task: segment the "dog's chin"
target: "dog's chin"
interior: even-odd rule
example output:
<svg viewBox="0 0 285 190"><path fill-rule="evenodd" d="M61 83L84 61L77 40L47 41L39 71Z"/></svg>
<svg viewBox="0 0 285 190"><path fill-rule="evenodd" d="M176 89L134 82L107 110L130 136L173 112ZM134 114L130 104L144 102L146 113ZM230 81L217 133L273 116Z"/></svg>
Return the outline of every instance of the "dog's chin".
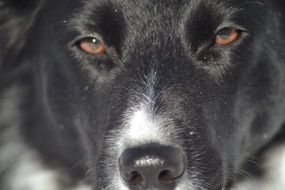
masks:
<svg viewBox="0 0 285 190"><path fill-rule="evenodd" d="M108 185L106 189L107 190L141 190L189 190L202 189L200 188L195 188L193 184L189 181L186 180L176 185L175 186L175 187L171 189L169 188L163 188L148 186L150 187L128 187L126 183L121 180L117 181L115 181ZM223 190L221 189L214 189L217 190Z"/></svg>
<svg viewBox="0 0 285 190"><path fill-rule="evenodd" d="M110 186L109 184L108 188L105 189L108 190L141 190L199 190L206 190L206 187L196 187L190 182L184 181L175 187L171 189L170 188L166 188L150 187L145 188L141 187L127 187L124 183L120 183L120 181L117 185L119 186ZM223 188L218 187L220 188L215 188L210 190L227 190ZM209 189L208 187L207 189Z"/></svg>
<svg viewBox="0 0 285 190"><path fill-rule="evenodd" d="M191 176L186 174L185 176L180 179L176 181L173 187L165 186L167 187L156 187L152 185L144 186L133 186L122 178L122 177L117 175L108 181L106 181L106 177L98 180L106 184L101 184L102 186L96 188L96 189L109 190L229 190L225 188L224 187L223 180L219 180L220 182L219 184L217 181L212 185L207 183L212 180L210 176L209 180L202 179L200 180L192 178Z"/></svg>

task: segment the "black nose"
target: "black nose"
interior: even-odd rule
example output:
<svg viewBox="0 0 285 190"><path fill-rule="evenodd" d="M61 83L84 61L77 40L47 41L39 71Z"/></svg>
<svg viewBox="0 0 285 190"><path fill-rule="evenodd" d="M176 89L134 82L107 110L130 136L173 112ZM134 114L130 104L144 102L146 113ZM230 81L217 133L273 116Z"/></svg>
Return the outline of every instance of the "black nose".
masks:
<svg viewBox="0 0 285 190"><path fill-rule="evenodd" d="M163 146L155 144L151 144L138 147L128 149L124 151L120 158L120 168L121 174L124 179L131 189L145 189L158 188L162 190L173 190L175 187L178 179L183 176L185 168L186 163L186 156L182 151L177 148L168 146Z"/></svg>

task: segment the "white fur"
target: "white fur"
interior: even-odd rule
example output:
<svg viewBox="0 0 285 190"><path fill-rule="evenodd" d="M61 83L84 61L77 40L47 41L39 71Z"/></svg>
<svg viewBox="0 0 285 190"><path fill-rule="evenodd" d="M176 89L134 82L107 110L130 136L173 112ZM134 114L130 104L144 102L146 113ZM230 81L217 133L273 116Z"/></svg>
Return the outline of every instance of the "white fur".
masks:
<svg viewBox="0 0 285 190"><path fill-rule="evenodd" d="M249 179L240 184L236 185L233 189L234 190L285 190L285 144L282 145L275 148L271 151L270 150L266 156L265 168L266 172L266 173L264 177L256 179Z"/></svg>
<svg viewBox="0 0 285 190"><path fill-rule="evenodd" d="M190 177L188 177L190 176L186 173L183 177L181 181L179 181L178 185L175 190L193 190L197 189L190 179L192 178ZM192 171L191 171L192 173L194 172ZM198 188L201 189L201 187Z"/></svg>
<svg viewBox="0 0 285 190"><path fill-rule="evenodd" d="M169 130L171 130L172 132L171 126L165 127L166 123L163 119L158 116L156 116L149 112L148 109L142 106L140 109L138 109L132 113L128 113L130 114L130 120L126 122L126 128L127 128L124 132L121 137L121 142L119 142L126 145L124 146L133 146L150 143L151 142L155 142L163 144L169 144L169 142L171 142L169 138ZM175 133L172 134L175 136Z"/></svg>
<svg viewBox="0 0 285 190"><path fill-rule="evenodd" d="M127 132L127 136L131 139L141 141L143 142L151 140L157 140L161 133L162 132L161 127L160 121L153 118L148 114L147 114L145 110L141 109L143 110L139 110L134 113L130 121L130 127Z"/></svg>
<svg viewBox="0 0 285 190"><path fill-rule="evenodd" d="M45 168L37 161L32 158L26 157L28 158L22 158L24 159L20 162L19 162L14 171L11 173L8 184L8 189L13 190L20 190L24 189L33 190L59 190L59 185L57 180L59 179L59 175L53 171Z"/></svg>
<svg viewBox="0 0 285 190"><path fill-rule="evenodd" d="M124 181L120 176L118 164L113 162L118 159L125 149L147 144L150 143L155 143L163 145L177 146L179 149L180 140L179 135L179 128L173 125L171 120L162 115L156 114L154 111L154 104L156 100L154 92L154 87L156 83L156 72L151 72L149 76L145 76L146 79L143 88L147 90L142 93L139 93L137 99L141 102L130 102L129 107L124 114L124 119L122 124L119 129L110 134L108 140L110 148L105 151L109 154L109 158L105 164L107 167L108 179L111 182L105 190L129 190ZM193 175L189 177L184 176L176 190L196 190L190 180ZM144 164L148 164L148 160L145 160ZM112 169L108 168L112 165ZM152 162L156 160L151 160Z"/></svg>
<svg viewBox="0 0 285 190"><path fill-rule="evenodd" d="M10 190L69 190L92 190L89 186L84 184L69 188L65 187L71 182L67 175L58 171L49 168L44 165L40 160L37 154L27 149L26 148L27 152L26 152L18 158L18 162L12 167L10 172L6 177L5 189Z"/></svg>
<svg viewBox="0 0 285 190"><path fill-rule="evenodd" d="M72 190L92 190L92 188L88 185L78 185L78 186L71 189Z"/></svg>
<svg viewBox="0 0 285 190"><path fill-rule="evenodd" d="M60 172L47 167L39 158L37 154L26 147L27 146L18 145L13 147L14 146L7 147L7 150L14 151L20 148L25 151L14 160L13 168L11 167L10 171L5 178L6 182L4 185L6 190L65 190L91 190L91 187L84 185L79 185L75 187L66 188L70 182L70 180L66 174Z"/></svg>
<svg viewBox="0 0 285 190"><path fill-rule="evenodd" d="M1 186L5 190L91 190L91 187L81 184L75 187L68 187L71 183L71 179L69 179L68 175L50 168L42 162L39 155L26 144L24 139L23 139L19 130L20 126L18 126L21 121L21 115L19 112L19 106L21 103L21 94L23 93L21 88L17 86L13 86L0 95L0 127L1 131L0 136L1 141L0 152L0 173L3 180Z"/></svg>
<svg viewBox="0 0 285 190"><path fill-rule="evenodd" d="M154 91L154 87L156 84L156 74L153 70L148 76L145 76L145 81L142 85L144 86L145 91L137 94L137 98L141 102L133 102L129 103L130 107L126 111L124 114L125 119L121 127L119 134L117 143L116 147L120 150L119 154L121 154L123 150L130 147L137 146L149 143L157 143L165 145L178 145L179 138L177 137L178 129L174 127L169 119L164 116L160 115L154 113L154 104L156 100Z"/></svg>

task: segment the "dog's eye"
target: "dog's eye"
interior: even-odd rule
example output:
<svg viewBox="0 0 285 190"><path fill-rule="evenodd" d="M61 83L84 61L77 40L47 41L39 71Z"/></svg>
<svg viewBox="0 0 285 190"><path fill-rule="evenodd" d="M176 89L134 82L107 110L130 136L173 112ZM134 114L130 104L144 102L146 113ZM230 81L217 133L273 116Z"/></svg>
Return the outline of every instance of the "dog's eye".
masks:
<svg viewBox="0 0 285 190"><path fill-rule="evenodd" d="M103 42L97 38L93 37L85 37L87 38L80 39L76 44L79 49L83 52L87 54L93 55L94 56L98 55L102 55L104 54L106 50L105 46Z"/></svg>
<svg viewBox="0 0 285 190"><path fill-rule="evenodd" d="M224 46L229 45L235 42L239 39L240 35L240 31L236 29L232 28L226 28L219 30L215 37L214 42L216 45L220 46Z"/></svg>

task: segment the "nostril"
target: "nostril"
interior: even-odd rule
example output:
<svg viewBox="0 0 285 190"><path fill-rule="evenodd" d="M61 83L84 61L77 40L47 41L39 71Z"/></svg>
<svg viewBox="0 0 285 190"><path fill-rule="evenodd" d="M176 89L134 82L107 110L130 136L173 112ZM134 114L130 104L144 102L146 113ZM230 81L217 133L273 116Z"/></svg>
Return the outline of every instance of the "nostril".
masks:
<svg viewBox="0 0 285 190"><path fill-rule="evenodd" d="M170 170L166 170L162 171L159 175L159 181L162 183L166 184L170 184L175 182L175 177L172 176L172 174Z"/></svg>
<svg viewBox="0 0 285 190"><path fill-rule="evenodd" d="M142 175L138 172L137 171L133 171L132 173L131 171L131 177L128 181L133 185L138 186L136 185L142 184L143 180L143 179Z"/></svg>

